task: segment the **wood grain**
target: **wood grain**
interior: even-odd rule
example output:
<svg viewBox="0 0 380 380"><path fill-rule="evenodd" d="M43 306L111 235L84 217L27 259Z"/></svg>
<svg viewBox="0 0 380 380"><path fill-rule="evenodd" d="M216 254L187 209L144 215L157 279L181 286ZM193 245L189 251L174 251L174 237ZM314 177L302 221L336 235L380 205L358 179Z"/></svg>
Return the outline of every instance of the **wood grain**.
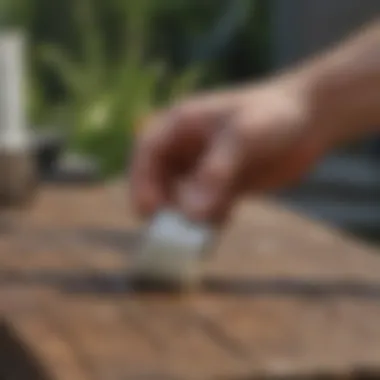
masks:
<svg viewBox="0 0 380 380"><path fill-rule="evenodd" d="M184 380L279 378L316 378L325 374L329 378L366 378L355 374L359 369L375 377L380 375L380 260L375 249L353 240L341 233L312 222L268 201L243 202L221 239L218 249L206 265L204 282L201 288L192 294L141 293L135 292L128 276L128 261L138 238L139 221L133 217L130 206L120 207L125 196L122 183L111 186L54 188L44 187L35 207L10 231L0 236L0 314L3 318L4 345L16 345L24 354L14 349L0 348L0 367L8 363L4 380L21 379L20 369L28 366L30 379L65 380L173 379Z"/></svg>

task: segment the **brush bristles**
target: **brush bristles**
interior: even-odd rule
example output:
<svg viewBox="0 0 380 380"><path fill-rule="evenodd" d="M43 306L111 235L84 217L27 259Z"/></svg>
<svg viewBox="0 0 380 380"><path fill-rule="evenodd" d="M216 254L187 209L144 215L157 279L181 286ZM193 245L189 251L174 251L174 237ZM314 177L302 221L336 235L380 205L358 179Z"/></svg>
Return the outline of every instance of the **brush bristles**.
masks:
<svg viewBox="0 0 380 380"><path fill-rule="evenodd" d="M210 236L210 231L204 227L193 224L186 220L178 213L167 211L157 215L147 230L145 234L138 253L131 269L133 277L137 283L149 284L149 288L153 286L169 288L188 288L198 284L201 276L201 265L203 253L203 249Z"/></svg>

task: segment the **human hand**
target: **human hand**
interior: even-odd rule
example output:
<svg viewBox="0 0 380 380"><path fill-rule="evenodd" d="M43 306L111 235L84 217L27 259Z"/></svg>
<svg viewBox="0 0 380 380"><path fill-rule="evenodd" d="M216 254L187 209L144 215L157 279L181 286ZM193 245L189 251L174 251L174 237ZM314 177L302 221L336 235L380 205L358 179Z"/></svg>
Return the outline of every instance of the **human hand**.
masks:
<svg viewBox="0 0 380 380"><path fill-rule="evenodd" d="M149 215L165 204L173 205L181 209L191 218L196 219L220 221L226 218L234 202L238 197L248 193L266 192L290 186L303 176L328 147L328 136L318 126L312 110L306 88L294 81L277 79L272 81L224 92L219 92L190 99L157 114L148 122L137 142L131 170L131 191L133 200L139 212Z"/></svg>

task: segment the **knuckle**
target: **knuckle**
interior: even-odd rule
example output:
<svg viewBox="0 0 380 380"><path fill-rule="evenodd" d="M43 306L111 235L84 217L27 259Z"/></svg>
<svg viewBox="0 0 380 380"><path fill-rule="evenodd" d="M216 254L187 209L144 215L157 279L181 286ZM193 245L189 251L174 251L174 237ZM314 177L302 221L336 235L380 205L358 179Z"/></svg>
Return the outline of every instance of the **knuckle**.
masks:
<svg viewBox="0 0 380 380"><path fill-rule="evenodd" d="M278 120L271 115L266 112L261 112L259 111L254 114L256 115L251 115L248 117L240 119L236 124L235 129L236 137L241 145L241 149L250 148L252 144L260 145L260 141L264 143L266 139L274 137L278 131Z"/></svg>
<svg viewBox="0 0 380 380"><path fill-rule="evenodd" d="M168 116L168 118L170 121L172 125L178 125L183 123L187 121L191 117L191 113L186 103L180 103L176 105L169 111Z"/></svg>
<svg viewBox="0 0 380 380"><path fill-rule="evenodd" d="M229 160L225 159L218 159L215 157L207 163L204 168L204 178L206 178L210 181L214 182L216 184L224 184L230 181L231 178L234 174L234 169L231 164L233 163Z"/></svg>
<svg viewBox="0 0 380 380"><path fill-rule="evenodd" d="M195 123L196 124L202 114L201 109L199 102L198 102L193 99L189 99L191 100L186 100L182 101L173 107L170 113L171 123L177 126L186 126L191 125Z"/></svg>

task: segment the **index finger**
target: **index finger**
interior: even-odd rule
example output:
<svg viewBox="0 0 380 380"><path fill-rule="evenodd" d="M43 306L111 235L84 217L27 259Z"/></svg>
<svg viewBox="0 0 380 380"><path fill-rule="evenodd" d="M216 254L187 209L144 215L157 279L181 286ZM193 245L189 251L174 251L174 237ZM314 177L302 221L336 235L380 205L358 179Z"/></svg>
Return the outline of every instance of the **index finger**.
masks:
<svg viewBox="0 0 380 380"><path fill-rule="evenodd" d="M161 114L155 114L148 119L142 126L143 129L139 132L134 148L132 163L130 170L130 189L133 204L136 206L138 212L145 215L153 213L161 204L165 202L166 195L165 182L167 168L165 164L165 153L168 148L167 140L163 138L164 130L167 129L165 116Z"/></svg>

